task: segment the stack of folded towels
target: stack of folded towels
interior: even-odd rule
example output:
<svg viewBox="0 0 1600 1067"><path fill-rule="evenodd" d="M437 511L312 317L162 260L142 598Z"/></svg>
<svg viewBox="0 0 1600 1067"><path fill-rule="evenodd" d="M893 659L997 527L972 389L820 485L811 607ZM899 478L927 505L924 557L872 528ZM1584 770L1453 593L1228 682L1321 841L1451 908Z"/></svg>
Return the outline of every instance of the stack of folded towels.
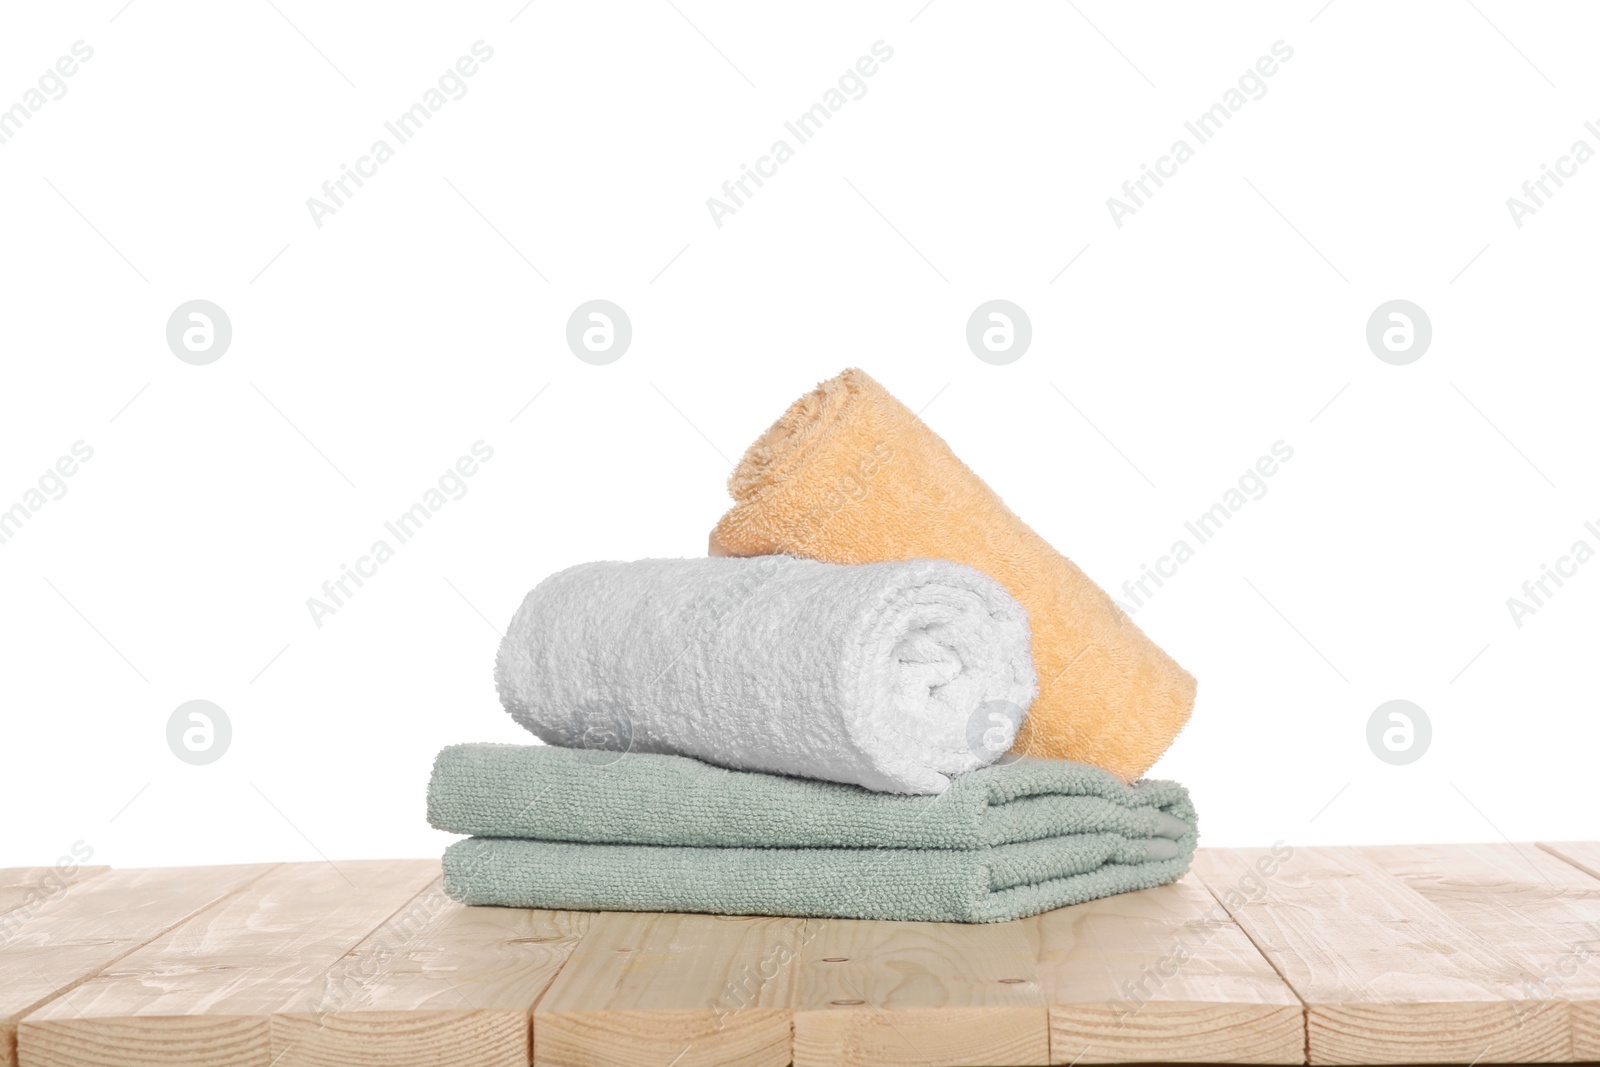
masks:
<svg viewBox="0 0 1600 1067"><path fill-rule="evenodd" d="M525 598L501 643L494 675L503 705L545 745L457 744L437 756L428 793L432 825L467 835L444 855L446 891L464 903L585 910L677 911L974 922L1002 921L1179 878L1197 843L1195 813L1181 785L1140 778L1180 731L1194 702L1195 680L1151 642L1101 589L1012 514L927 426L865 374L851 369L801 399L749 449L728 483L736 503L713 531L709 558L585 564L548 577Z"/></svg>

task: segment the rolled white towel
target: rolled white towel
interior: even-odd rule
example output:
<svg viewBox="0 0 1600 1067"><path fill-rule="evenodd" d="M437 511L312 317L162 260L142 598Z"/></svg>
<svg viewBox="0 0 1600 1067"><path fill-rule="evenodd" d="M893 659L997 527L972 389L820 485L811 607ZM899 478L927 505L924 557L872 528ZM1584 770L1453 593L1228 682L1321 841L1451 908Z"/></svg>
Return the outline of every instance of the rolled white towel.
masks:
<svg viewBox="0 0 1600 1067"><path fill-rule="evenodd" d="M993 762L1008 750L1037 687L1025 611L999 584L970 567L934 559L846 566L781 556L588 563L551 575L526 596L500 645L495 678L502 702L518 722L549 744L594 749L599 762L625 751L679 754L727 767L858 784L880 792L943 793L953 776Z"/></svg>

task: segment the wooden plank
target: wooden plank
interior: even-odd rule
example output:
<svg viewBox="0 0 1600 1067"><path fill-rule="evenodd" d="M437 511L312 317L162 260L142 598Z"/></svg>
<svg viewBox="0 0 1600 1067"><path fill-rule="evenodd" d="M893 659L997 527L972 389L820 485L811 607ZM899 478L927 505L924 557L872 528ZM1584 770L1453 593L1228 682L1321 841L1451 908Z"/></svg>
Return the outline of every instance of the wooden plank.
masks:
<svg viewBox="0 0 1600 1067"><path fill-rule="evenodd" d="M267 865L176 869L124 870L102 873L76 883L30 912L0 940L0 1067L16 1067L20 1018L77 985L272 869Z"/></svg>
<svg viewBox="0 0 1600 1067"><path fill-rule="evenodd" d="M1487 844L1483 845L1421 845L1370 847L1361 851L1462 924L1467 925L1536 976L1525 982L1520 1010L1525 1020L1561 1004L1571 1024L1569 1059L1583 1062L1600 1060L1600 879L1534 845ZM1493 1047L1484 1058L1489 1063L1505 1058Z"/></svg>
<svg viewBox="0 0 1600 1067"><path fill-rule="evenodd" d="M271 1060L270 1015L303 1006L308 989L318 989L331 966L439 876L436 860L287 864L275 869L119 961L118 966L92 978L21 1020L18 1046L26 1067L136 1067L140 1064L265 1065Z"/></svg>
<svg viewBox="0 0 1600 1067"><path fill-rule="evenodd" d="M1468 928L1355 849L1295 847L1287 858L1263 849L1202 852L1195 863L1196 872L1307 1006L1307 1052L1311 1064L1472 1063L1491 1050L1500 1062L1559 1062L1571 1048L1569 1018L1562 1004L1525 1020L1518 1002L1528 973Z"/></svg>
<svg viewBox="0 0 1600 1067"><path fill-rule="evenodd" d="M108 866L66 867L56 866L0 869L0 944L4 941L8 931L20 923L22 916L11 914L20 910L26 913L30 913L71 886L108 871Z"/></svg>
<svg viewBox="0 0 1600 1067"><path fill-rule="evenodd" d="M1600 879L1600 842L1562 842L1552 843L1540 842L1539 847L1594 878ZM1573 1026L1575 1054L1581 1052L1585 1059L1600 1061L1600 1025L1588 1011L1574 1008ZM1589 954L1582 962L1582 966L1590 970L1600 967L1600 925L1594 928L1594 936L1583 946Z"/></svg>
<svg viewBox="0 0 1600 1067"><path fill-rule="evenodd" d="M735 1063L782 1067L790 1062L794 969L790 963L804 942L807 919L607 912L594 915L583 940L535 1009L533 1027L534 1063L567 1067L669 1065L680 1067Z"/></svg>
<svg viewBox="0 0 1600 1067"><path fill-rule="evenodd" d="M460 907L441 895L436 861L408 861L123 872L82 868L69 888L0 915L0 1065L135 1067L190 1063L288 1067L421 1065L622 1064L853 1064L1199 1062L1430 1063L1600 1061L1600 845L1574 844L1202 851L1194 875L1172 886L1110 898L1009 924L969 925L616 913L586 914ZM46 886L51 868L0 872L0 893Z"/></svg>
<svg viewBox="0 0 1600 1067"><path fill-rule="evenodd" d="M1294 1064L1305 1061L1304 1006L1193 873L1174 884L1057 910L1026 920L1038 947L1039 973L1049 1010L1051 1063L1177 1062Z"/></svg>
<svg viewBox="0 0 1600 1067"><path fill-rule="evenodd" d="M526 1067L529 1061L531 1011L583 937L592 916L583 913L462 906L449 899L437 881L336 964L308 996L304 1011L280 1012L271 1019L273 1062L277 1067L451 1067Z"/></svg>
<svg viewBox="0 0 1600 1067"><path fill-rule="evenodd" d="M1593 877L1600 878L1600 842L1566 842L1550 843L1540 842L1538 847L1559 857L1568 863L1577 867Z"/></svg>
<svg viewBox="0 0 1600 1067"><path fill-rule="evenodd" d="M1036 946L1021 922L984 925L827 919L811 921L800 957L798 991L795 1003L793 1060L795 1067L836 1064L858 1067L932 1066L945 1064L1028 1065L1049 1063L1048 1015L1036 968Z"/></svg>

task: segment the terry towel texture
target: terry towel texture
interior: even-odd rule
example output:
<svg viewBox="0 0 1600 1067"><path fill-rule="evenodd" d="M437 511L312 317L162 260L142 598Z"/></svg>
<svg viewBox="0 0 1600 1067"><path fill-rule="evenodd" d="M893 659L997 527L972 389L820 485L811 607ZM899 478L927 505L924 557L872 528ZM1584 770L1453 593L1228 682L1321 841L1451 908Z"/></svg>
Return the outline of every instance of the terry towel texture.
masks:
<svg viewBox="0 0 1600 1067"><path fill-rule="evenodd" d="M627 755L608 765L600 754L533 746L459 745L440 752L429 787L429 820L440 829L478 834L448 848L444 860L446 890L462 903L583 910L654 910L972 922L1002 921L1125 891L1167 884L1187 871L1197 839L1194 810L1181 785L1152 779L1127 787L1105 771L1063 761L1017 759L963 775L941 796L896 796L846 785L729 771L675 756Z"/></svg>
<svg viewBox="0 0 1600 1067"><path fill-rule="evenodd" d="M1129 782L1144 773L1169 746L1187 720L1195 697L1196 681L1148 638L1103 590L1019 519L923 422L863 371L850 369L800 399L750 447L728 481L735 502L711 535L713 554L744 556L784 553L846 564L924 557L955 560L999 580L1029 611L1040 691L1014 749L1021 753L1081 761L1109 769Z"/></svg>
<svg viewBox="0 0 1600 1067"><path fill-rule="evenodd" d="M915 560L851 567L787 557L671 560L583 564L550 576L527 595L500 645L495 674L501 700L517 721L548 743L571 748L691 756L725 767L853 783L888 792L939 793L957 776L1003 755L1037 689L1025 612L996 582L973 569L943 560Z"/></svg>

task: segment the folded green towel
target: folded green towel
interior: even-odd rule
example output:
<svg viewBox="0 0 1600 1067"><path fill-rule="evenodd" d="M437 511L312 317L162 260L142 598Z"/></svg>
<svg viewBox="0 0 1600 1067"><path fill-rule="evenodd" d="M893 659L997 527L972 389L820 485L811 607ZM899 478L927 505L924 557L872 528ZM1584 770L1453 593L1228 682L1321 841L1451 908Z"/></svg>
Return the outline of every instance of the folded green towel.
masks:
<svg viewBox="0 0 1600 1067"><path fill-rule="evenodd" d="M437 756L429 789L429 821L438 829L481 836L592 843L711 846L970 849L1072 834L1115 833L1131 839L1180 837L1170 818L1191 822L1186 791L1175 783L1147 779L1129 788L1104 770L1063 760L1018 759L956 777L949 791L936 797L882 793L844 784L730 770L685 757L499 744L465 744L446 747Z"/></svg>
<svg viewBox="0 0 1600 1067"><path fill-rule="evenodd" d="M462 903L582 910L680 911L974 922L1004 921L1095 898L1172 882L1187 870L1196 842L1195 816L1186 791L1176 783L1148 780L1127 787L1105 771L1066 761L1023 759L963 774L940 796L880 794L852 786L723 769L678 756L586 752L545 746L459 745L440 752L429 788L429 820L440 829L478 835L450 846L444 857L445 889Z"/></svg>

